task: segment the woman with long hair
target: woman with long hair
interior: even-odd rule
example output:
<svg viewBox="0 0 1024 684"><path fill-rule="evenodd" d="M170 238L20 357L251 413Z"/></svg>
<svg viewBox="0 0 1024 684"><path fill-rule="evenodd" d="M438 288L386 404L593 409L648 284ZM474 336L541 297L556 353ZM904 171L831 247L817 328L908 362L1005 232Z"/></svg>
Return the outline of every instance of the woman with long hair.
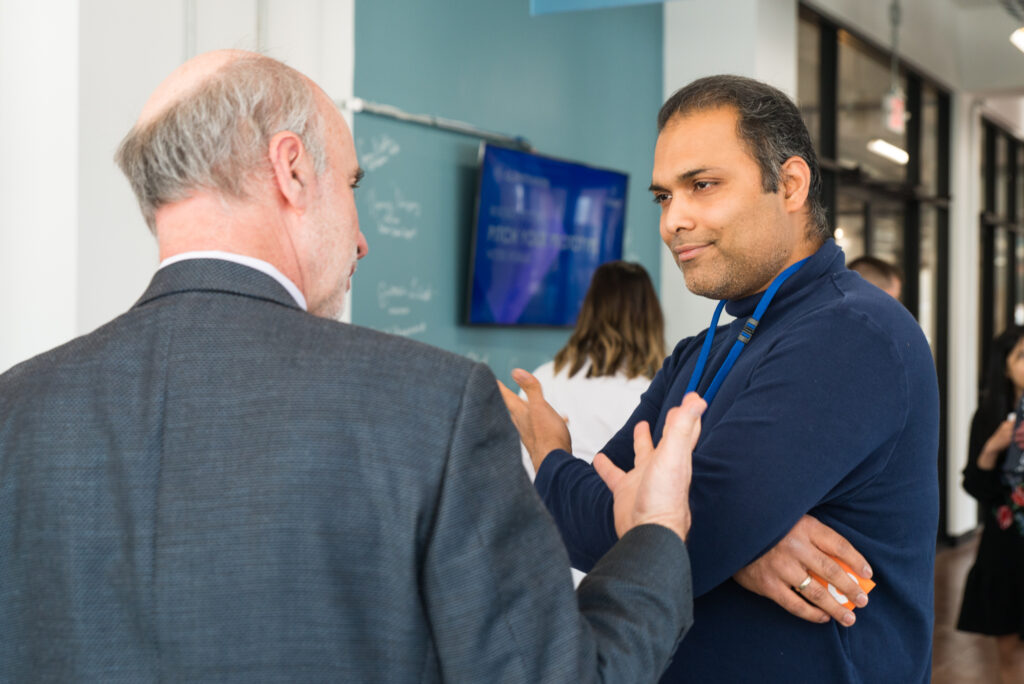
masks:
<svg viewBox="0 0 1024 684"><path fill-rule="evenodd" d="M1024 527L1024 431L1022 424L1021 398L1024 393L1024 326L1012 326L993 341L978 407L971 425L968 462L964 471L963 486L978 502L985 519L976 560L967 578L957 629L997 637L1000 671L1003 683L1024 682Z"/></svg>
<svg viewBox="0 0 1024 684"><path fill-rule="evenodd" d="M556 353L553 361L544 364L532 372L543 386L545 399L566 419L575 456L590 461L626 421L665 358L663 314L649 275L640 264L613 260L601 265L594 272L573 332L565 346ZM534 473L529 458L524 451L524 461L529 472Z"/></svg>

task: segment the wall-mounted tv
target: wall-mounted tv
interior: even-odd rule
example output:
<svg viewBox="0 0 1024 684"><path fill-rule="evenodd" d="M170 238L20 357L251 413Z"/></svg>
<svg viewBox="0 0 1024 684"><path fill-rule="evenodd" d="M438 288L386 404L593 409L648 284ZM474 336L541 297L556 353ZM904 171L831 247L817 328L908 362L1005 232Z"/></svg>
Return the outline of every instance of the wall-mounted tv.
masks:
<svg viewBox="0 0 1024 684"><path fill-rule="evenodd" d="M477 202L472 235L468 319L469 324L555 326L573 326L594 270L606 261L621 259L628 178L626 174L483 143L481 147Z"/></svg>

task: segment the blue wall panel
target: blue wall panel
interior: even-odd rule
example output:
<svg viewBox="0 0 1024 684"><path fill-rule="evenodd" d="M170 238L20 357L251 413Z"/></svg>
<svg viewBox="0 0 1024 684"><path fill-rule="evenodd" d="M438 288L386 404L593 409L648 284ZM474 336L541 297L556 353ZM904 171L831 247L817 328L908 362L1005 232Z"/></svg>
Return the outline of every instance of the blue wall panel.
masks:
<svg viewBox="0 0 1024 684"><path fill-rule="evenodd" d="M527 0L357 0L355 94L366 100L471 123L482 128L527 138L540 153L627 172L630 176L624 257L644 264L658 284L658 212L647 192L656 132L655 117L662 100L662 9L655 5L531 17ZM370 246L369 256L360 263L353 290L353 320L358 324L404 335L488 362L502 380L516 365L530 369L551 358L568 337L567 329L464 327L463 322L479 140L460 135L365 114L355 115L356 148L367 175L356 195L361 224Z"/></svg>

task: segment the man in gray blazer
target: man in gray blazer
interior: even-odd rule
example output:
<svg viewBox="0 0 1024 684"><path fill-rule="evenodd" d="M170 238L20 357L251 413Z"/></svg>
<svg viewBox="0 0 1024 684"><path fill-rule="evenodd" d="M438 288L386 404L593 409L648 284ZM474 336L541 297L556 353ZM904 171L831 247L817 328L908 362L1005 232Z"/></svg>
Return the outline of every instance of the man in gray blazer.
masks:
<svg viewBox="0 0 1024 684"><path fill-rule="evenodd" d="M687 555L689 454L699 430L700 399L688 396L656 450L644 428L637 431L638 467L626 474L599 463L616 496L616 526L622 538L574 594L562 541L519 465L518 439L487 367L414 342L335 322L357 262L368 251L354 209L353 191L360 174L349 129L324 93L299 73L259 55L225 50L188 61L157 89L116 156L158 240L162 263L147 291L131 310L90 334L21 364L0 377L0 681L44 681L639 682L656 680L692 619Z"/></svg>

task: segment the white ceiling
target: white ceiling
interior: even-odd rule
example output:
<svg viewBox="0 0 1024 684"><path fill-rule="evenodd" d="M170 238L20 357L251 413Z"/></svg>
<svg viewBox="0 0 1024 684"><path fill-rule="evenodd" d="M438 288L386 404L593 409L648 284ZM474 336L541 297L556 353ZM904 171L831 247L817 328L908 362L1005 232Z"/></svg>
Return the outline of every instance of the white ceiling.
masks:
<svg viewBox="0 0 1024 684"><path fill-rule="evenodd" d="M950 0L952 4L962 9L982 9L994 6L1000 6L1010 15L1019 19L1024 18L1024 0Z"/></svg>

